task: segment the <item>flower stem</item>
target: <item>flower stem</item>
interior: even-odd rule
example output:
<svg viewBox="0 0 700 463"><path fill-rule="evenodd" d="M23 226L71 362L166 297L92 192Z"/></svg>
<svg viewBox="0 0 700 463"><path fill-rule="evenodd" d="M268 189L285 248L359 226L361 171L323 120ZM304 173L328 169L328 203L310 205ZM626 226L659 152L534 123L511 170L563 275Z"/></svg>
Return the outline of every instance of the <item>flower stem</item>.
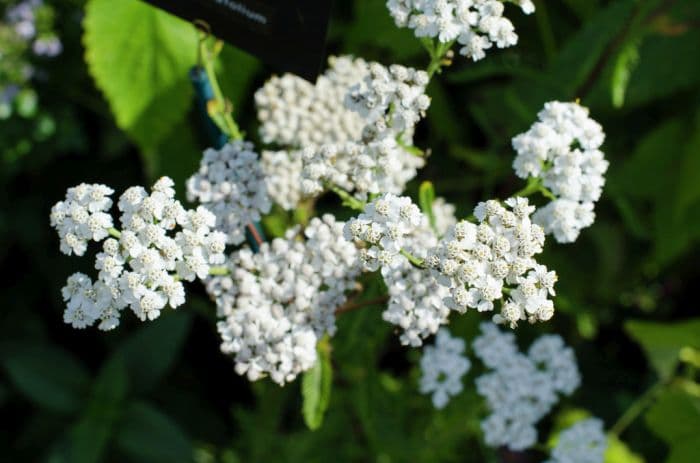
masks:
<svg viewBox="0 0 700 463"><path fill-rule="evenodd" d="M522 189L512 195L514 197L526 197L531 195L535 193L539 193L546 198L552 200L557 200L556 196L547 188L543 185L541 179L536 177L529 177L526 186Z"/></svg>
<svg viewBox="0 0 700 463"><path fill-rule="evenodd" d="M535 177L529 177L526 186L511 196L516 197L526 197L536 192L538 192L541 185L540 179Z"/></svg>
<svg viewBox="0 0 700 463"><path fill-rule="evenodd" d="M358 211L363 211L366 204L354 197L349 193L341 188L335 185L328 185L328 188L339 196L342 200L342 204L351 208Z"/></svg>
<svg viewBox="0 0 700 463"><path fill-rule="evenodd" d="M211 266L209 270L209 275L216 276L225 276L230 274L229 268L225 266Z"/></svg>
<svg viewBox="0 0 700 463"><path fill-rule="evenodd" d="M389 295L385 295L370 299L365 301L349 302L337 308L335 313L336 315L369 306L374 305L382 304L389 299Z"/></svg>
<svg viewBox="0 0 700 463"><path fill-rule="evenodd" d="M108 234L113 237L117 239L119 239L121 236L121 232L115 228L114 229L113 227L108 229Z"/></svg>
<svg viewBox="0 0 700 463"><path fill-rule="evenodd" d="M425 269L425 264L424 260L417 257L413 255L404 249L401 249L400 252L404 257L406 257L413 266L420 269Z"/></svg>
<svg viewBox="0 0 700 463"><path fill-rule="evenodd" d="M439 73L442 67L451 64L450 60L445 58L446 54L451 48L455 41L451 41L446 43L438 42L436 47L433 42L429 40L422 41L431 56L431 60L426 71L431 79L435 73Z"/></svg>
<svg viewBox="0 0 700 463"><path fill-rule="evenodd" d="M206 40L200 41L200 55L202 59L202 64L212 88L216 105L217 117L212 117L232 140L243 140L243 135L231 114L231 110L228 109L229 104L224 95L219 84L214 67L214 59L217 52L207 49ZM222 125L219 117L223 121Z"/></svg>
<svg viewBox="0 0 700 463"><path fill-rule="evenodd" d="M617 437L619 437L626 429L654 400L669 384L668 380L661 379L651 386L647 391L634 401L630 407L623 413L610 430L611 434Z"/></svg>

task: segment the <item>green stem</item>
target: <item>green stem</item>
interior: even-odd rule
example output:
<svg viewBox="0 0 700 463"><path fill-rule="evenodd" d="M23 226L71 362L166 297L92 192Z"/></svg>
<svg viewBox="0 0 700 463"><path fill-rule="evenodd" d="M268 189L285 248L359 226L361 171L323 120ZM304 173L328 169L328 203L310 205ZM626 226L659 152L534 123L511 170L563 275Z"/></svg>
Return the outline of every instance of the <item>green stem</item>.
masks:
<svg viewBox="0 0 700 463"><path fill-rule="evenodd" d="M211 266L209 270L209 275L216 276L225 276L230 274L229 268L225 266Z"/></svg>
<svg viewBox="0 0 700 463"><path fill-rule="evenodd" d="M226 109L227 103L218 81L214 67L214 60L212 55L206 48L206 41L200 42L200 55L202 59L204 69L210 82L219 111L224 123L226 133L232 140L242 140L243 136L238 126L232 116L230 111Z"/></svg>
<svg viewBox="0 0 700 463"><path fill-rule="evenodd" d="M113 237L117 239L119 239L121 236L121 232L115 228L114 229L113 227L108 229L108 234Z"/></svg>
<svg viewBox="0 0 700 463"><path fill-rule="evenodd" d="M633 402L631 406L624 412L613 426L609 432L618 438L625 430L653 401L663 390L669 384L668 380L661 379L657 382L643 394Z"/></svg>
<svg viewBox="0 0 700 463"><path fill-rule="evenodd" d="M423 41L424 45L430 54L431 58L431 61L428 66L427 71L429 78L433 77L435 73L439 73L443 65L450 64L444 60L446 54L451 48L455 41L452 41L445 43L438 42L437 48L433 45L429 46Z"/></svg>
<svg viewBox="0 0 700 463"><path fill-rule="evenodd" d="M556 196L547 188L543 185L540 178L534 177L529 177L526 186L512 195L514 197L526 197L531 195L535 193L539 193L546 198L552 200L557 200Z"/></svg>
<svg viewBox="0 0 700 463"><path fill-rule="evenodd" d="M540 179L535 177L529 177L526 186L522 189L512 195L514 197L525 197L529 196L534 193L540 191L541 183Z"/></svg>
<svg viewBox="0 0 700 463"><path fill-rule="evenodd" d="M347 206L355 210L359 211L363 211L366 204L354 197L349 193L341 188L335 185L328 185L328 189L329 189L335 193L341 198L343 205Z"/></svg>
<svg viewBox="0 0 700 463"><path fill-rule="evenodd" d="M425 269L425 265L424 260L421 259L414 256L410 253L404 249L401 249L400 252L403 256L405 256L414 267L421 269Z"/></svg>

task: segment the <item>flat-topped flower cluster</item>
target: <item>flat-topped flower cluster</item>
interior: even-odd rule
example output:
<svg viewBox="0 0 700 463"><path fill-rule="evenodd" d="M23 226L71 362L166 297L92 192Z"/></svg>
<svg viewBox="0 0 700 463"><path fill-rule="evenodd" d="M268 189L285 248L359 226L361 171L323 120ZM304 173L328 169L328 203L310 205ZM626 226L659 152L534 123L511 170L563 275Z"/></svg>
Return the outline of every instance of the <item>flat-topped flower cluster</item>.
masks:
<svg viewBox="0 0 700 463"><path fill-rule="evenodd" d="M246 247L232 254L228 262L230 275L211 278L207 284L208 291L217 304L218 314L222 319L217 326L222 338L222 352L233 354L236 364L236 371L254 381L267 374L274 381L282 385L295 379L298 374L310 368L316 361L316 345L323 335L335 333L335 311L347 301L347 292L355 288L355 281L360 272L356 248L350 243L338 238L342 232L343 222L337 222L330 214L319 218L313 218L302 234L292 228L285 238L278 238L262 246L257 254Z"/></svg>
<svg viewBox="0 0 700 463"><path fill-rule="evenodd" d="M554 235L558 242L566 243L575 241L583 228L589 227L595 221L594 204L600 198L605 181L604 175L608 167L608 163L600 149L605 137L602 126L589 117L588 110L576 103L565 103L554 101L545 104L544 108L538 115L539 120L528 131L513 138L512 143L517 155L513 163L515 173L520 177L541 179L543 186L549 189L556 198L536 213L533 219L544 227L545 231Z"/></svg>
<svg viewBox="0 0 700 463"><path fill-rule="evenodd" d="M460 54L477 61L485 57L486 51L494 45L500 49L516 45L518 37L510 20L503 16L505 8L504 2L497 0L387 0L387 6L397 26L410 28L418 38L437 39L440 43L447 44L456 41L461 45ZM535 9L532 0L515 0L525 14L531 14Z"/></svg>
<svg viewBox="0 0 700 463"><path fill-rule="evenodd" d="M122 309L129 307L140 320L153 320L159 316L161 310L167 306L176 308L185 302L185 292L181 280L191 281L206 278L211 266L223 263L227 235L213 229L217 218L203 206L188 211L174 197L173 180L163 177L155 183L150 194L143 187L130 187L119 197L121 231L114 229L112 216L107 213L113 205L110 196L114 190L103 185L81 185L69 189L65 199L52 207L51 224L56 229L61 241L61 250L66 254L84 255L88 241L103 241L102 250L96 255L95 266L99 276L95 282L85 274L77 273L69 277L62 293L67 305L64 315L64 321L79 329L97 323L100 330L109 330L118 326Z"/></svg>
<svg viewBox="0 0 700 463"><path fill-rule="evenodd" d="M481 424L486 444L495 447L506 446L515 451L531 448L537 441L537 430L535 426L556 404L561 396L571 395L580 383L580 376L573 350L565 346L562 338L557 335L545 335L536 340L531 346L527 354L521 353L518 348L514 334L501 332L496 325L489 323L482 323L480 336L474 340L473 348L476 355L490 371L476 379L477 392L485 398L491 413Z"/></svg>

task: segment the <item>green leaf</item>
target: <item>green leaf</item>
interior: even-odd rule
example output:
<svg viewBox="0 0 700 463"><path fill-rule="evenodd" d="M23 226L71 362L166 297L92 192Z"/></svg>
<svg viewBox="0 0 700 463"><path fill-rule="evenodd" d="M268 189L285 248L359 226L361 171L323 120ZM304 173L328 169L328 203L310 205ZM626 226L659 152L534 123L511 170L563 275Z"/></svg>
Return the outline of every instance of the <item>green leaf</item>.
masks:
<svg viewBox="0 0 700 463"><path fill-rule="evenodd" d="M608 437L608 446L605 453L604 459L604 463L645 463L644 458L630 449L627 444L622 441L616 436L609 434Z"/></svg>
<svg viewBox="0 0 700 463"><path fill-rule="evenodd" d="M578 16L582 19L587 19L595 12L599 5L600 1L598 0L563 0L566 5Z"/></svg>
<svg viewBox="0 0 700 463"><path fill-rule="evenodd" d="M670 451L665 463L695 463L700 452L700 440L697 435L700 428L700 399L676 390L669 390L661 396L645 415L645 419L649 428L669 445Z"/></svg>
<svg viewBox="0 0 700 463"><path fill-rule="evenodd" d="M191 314L183 310L174 313L170 313L143 327L120 346L113 356L123 359L128 374L130 390L136 394L146 392L152 388L167 374L177 357L189 331L192 318Z"/></svg>
<svg viewBox="0 0 700 463"><path fill-rule="evenodd" d="M666 379L672 375L679 362L679 355L682 348L687 346L696 348L700 347L700 319L693 319L682 322L670 323L663 323L639 321L629 321L625 323L625 331L641 345L651 364L661 379Z"/></svg>
<svg viewBox="0 0 700 463"><path fill-rule="evenodd" d="M10 380L20 393L39 406L53 411L67 413L76 411L83 402L85 393L89 386L89 373L73 356L56 346L28 345L21 345L8 351L3 361L3 365Z"/></svg>
<svg viewBox="0 0 700 463"><path fill-rule="evenodd" d="M192 461L193 450L192 443L178 424L150 404L142 402L134 402L125 411L116 434L116 444L121 451L129 457L129 461L162 463L188 462Z"/></svg>
<svg viewBox="0 0 700 463"><path fill-rule="evenodd" d="M307 426L312 430L318 429L322 424L325 412L329 405L332 382L332 367L330 359L330 345L326 337L319 344L317 349L318 359L313 368L304 373L301 386L303 399L302 413Z"/></svg>
<svg viewBox="0 0 700 463"><path fill-rule="evenodd" d="M697 48L700 41L700 30L691 28L679 36L650 36L640 48L640 60L639 65L630 80L627 95L627 106L643 105L679 92L690 89L700 83L700 62L697 58Z"/></svg>
<svg viewBox="0 0 700 463"><path fill-rule="evenodd" d="M433 204L435 200L435 191L433 185L430 181L425 181L421 183L419 190L419 203L422 211L428 217L431 227L435 228L436 224L436 220L435 215L433 211Z"/></svg>
<svg viewBox="0 0 700 463"><path fill-rule="evenodd" d="M604 53L607 46L622 30L626 21L632 14L635 2L631 0L619 0L612 3L593 18L578 32L568 41L553 63L551 71L555 73L558 80L563 83L572 91L581 86L594 69L598 61Z"/></svg>
<svg viewBox="0 0 700 463"><path fill-rule="evenodd" d="M66 460L72 463L96 463L101 461L111 437L114 425L121 415L124 401L127 391L127 378L125 366L121 358L117 357L109 361L102 369L96 380L85 412L74 426L68 431L68 456Z"/></svg>
<svg viewBox="0 0 700 463"><path fill-rule="evenodd" d="M138 0L90 0L86 7L83 40L89 72L109 103L117 123L143 151L154 150L183 118L190 104L192 93L187 72L195 64L197 44L195 30L191 25Z"/></svg>
<svg viewBox="0 0 700 463"><path fill-rule="evenodd" d="M626 91L633 73L639 62L639 45L638 41L631 41L622 48L616 59L613 67L613 71L611 79L611 93L612 103L614 107L619 108L624 105Z"/></svg>

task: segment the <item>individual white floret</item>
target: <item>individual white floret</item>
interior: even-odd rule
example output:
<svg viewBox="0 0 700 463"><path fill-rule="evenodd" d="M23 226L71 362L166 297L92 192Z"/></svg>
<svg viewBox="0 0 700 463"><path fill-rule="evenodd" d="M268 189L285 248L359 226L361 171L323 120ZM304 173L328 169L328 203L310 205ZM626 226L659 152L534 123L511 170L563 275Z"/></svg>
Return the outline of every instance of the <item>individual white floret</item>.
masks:
<svg viewBox="0 0 700 463"><path fill-rule="evenodd" d="M538 115L538 121L527 131L513 138L512 143L517 155L513 163L515 174L523 178L531 177L540 178L544 187L548 188L557 198L536 212L532 219L540 224L548 234L553 234L558 242L574 242L582 229L591 225L595 221L594 203L600 198L605 181L604 175L608 167L608 163L599 149L604 140L604 134L601 126L589 117L588 110L576 103L565 103L554 101L545 104L544 108Z"/></svg>
<svg viewBox="0 0 700 463"><path fill-rule="evenodd" d="M445 407L452 396L459 394L463 390L462 378L469 370L471 366L469 359L464 356L465 346L464 340L456 337L451 337L448 329L442 328L437 333L434 346L425 346L421 360L421 367L422 375L420 381L420 393L431 395L433 404L438 410Z"/></svg>
<svg viewBox="0 0 700 463"><path fill-rule="evenodd" d="M187 193L189 201L197 201L206 206L216 217L216 228L228 235L228 243L239 244L245 240L245 228L248 223L261 221L261 215L270 212L271 203L267 193L265 174L261 167L256 154L251 143L242 141L232 141L219 150L208 149L204 152L198 172L187 180Z"/></svg>
<svg viewBox="0 0 700 463"><path fill-rule="evenodd" d="M387 0L387 6L398 27L407 27L412 29L416 37L436 39L441 43L450 43L456 40L461 45L460 54L477 61L485 56L485 51L495 45L499 48L505 48L517 44L518 37L511 22L503 16L504 4L499 0ZM534 12L535 7L531 0L519 0L515 1L526 15Z"/></svg>
<svg viewBox="0 0 700 463"><path fill-rule="evenodd" d="M607 446L607 438L604 431L603 422L596 418L590 418L578 422L560 433L555 447L551 453L551 458L544 463L603 463Z"/></svg>

